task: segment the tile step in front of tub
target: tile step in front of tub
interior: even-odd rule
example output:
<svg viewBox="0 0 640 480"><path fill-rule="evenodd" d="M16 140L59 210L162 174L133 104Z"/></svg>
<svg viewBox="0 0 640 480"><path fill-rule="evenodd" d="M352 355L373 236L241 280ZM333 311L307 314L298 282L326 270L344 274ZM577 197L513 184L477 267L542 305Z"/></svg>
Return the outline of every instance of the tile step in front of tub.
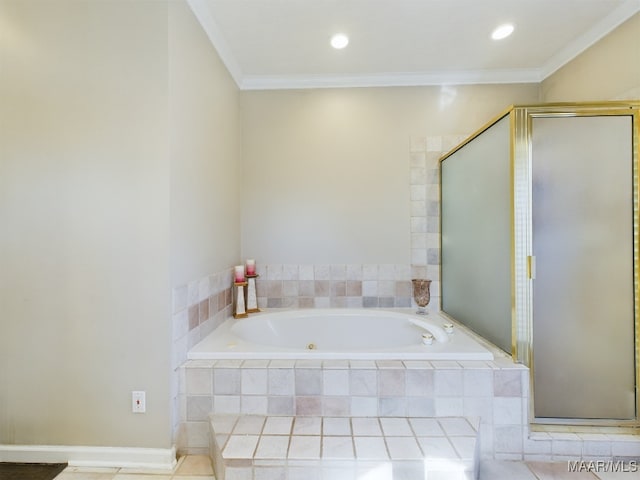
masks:
<svg viewBox="0 0 640 480"><path fill-rule="evenodd" d="M479 419L471 417L333 417L304 416L212 415L210 419L211 453L217 480L358 480L362 479L391 480L437 479L458 480L477 479L479 460Z"/></svg>

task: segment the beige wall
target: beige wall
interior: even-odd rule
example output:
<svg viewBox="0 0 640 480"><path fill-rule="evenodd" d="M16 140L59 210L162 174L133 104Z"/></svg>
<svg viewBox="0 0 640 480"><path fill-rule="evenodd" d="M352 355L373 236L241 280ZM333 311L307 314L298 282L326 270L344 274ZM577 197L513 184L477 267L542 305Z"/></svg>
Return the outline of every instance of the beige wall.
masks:
<svg viewBox="0 0 640 480"><path fill-rule="evenodd" d="M608 35L546 79L541 84L541 98L543 102L605 101L606 100L627 100L640 98L640 14L639 12Z"/></svg>
<svg viewBox="0 0 640 480"><path fill-rule="evenodd" d="M421 137L471 133L513 103L537 103L538 85L526 85L489 85L448 87L382 88L242 92L243 207L242 212L242 254L263 263L306 264L336 263L410 264L410 136Z"/></svg>
<svg viewBox="0 0 640 480"><path fill-rule="evenodd" d="M169 102L171 170L171 252L172 286L177 286L226 269L238 262L240 250L240 198L238 194L240 167L240 142L239 91L189 7L183 2L170 2L169 39Z"/></svg>
<svg viewBox="0 0 640 480"><path fill-rule="evenodd" d="M239 258L239 202L229 201L237 197L240 147L238 91L185 2L127 1L123 2L0 0L0 226L0 443L148 447L171 447L172 374L171 288L228 268ZM147 391L147 414L131 414L130 391Z"/></svg>

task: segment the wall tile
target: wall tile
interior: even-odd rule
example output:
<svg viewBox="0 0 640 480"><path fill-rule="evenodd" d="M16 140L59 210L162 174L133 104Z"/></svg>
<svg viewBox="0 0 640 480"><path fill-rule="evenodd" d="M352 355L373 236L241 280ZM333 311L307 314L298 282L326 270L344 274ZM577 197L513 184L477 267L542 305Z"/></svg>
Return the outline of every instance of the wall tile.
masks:
<svg viewBox="0 0 640 480"><path fill-rule="evenodd" d="M348 369L338 369L334 370L323 370L323 389L324 395L334 396L335 395L340 396L345 395L349 395L349 380L350 378Z"/></svg>
<svg viewBox="0 0 640 480"><path fill-rule="evenodd" d="M346 296L346 281L333 281L332 279L330 287L330 296L333 297L342 297Z"/></svg>
<svg viewBox="0 0 640 480"><path fill-rule="evenodd" d="M377 282L378 284L378 296L383 297L391 297L395 296L396 292L396 284L395 280L381 280Z"/></svg>
<svg viewBox="0 0 640 480"><path fill-rule="evenodd" d="M207 297L200 302L198 307L199 311L199 323L201 324L208 320L209 316L209 301Z"/></svg>
<svg viewBox="0 0 640 480"><path fill-rule="evenodd" d="M387 417L390 416L396 417L399 416L406 416L406 409L407 401L406 397L397 397L378 397L378 415Z"/></svg>
<svg viewBox="0 0 640 480"><path fill-rule="evenodd" d="M360 281L346 280L346 296L351 297L359 297L363 295L362 290L362 282Z"/></svg>
<svg viewBox="0 0 640 480"><path fill-rule="evenodd" d="M294 396L269 396L267 399L267 413L271 415L291 415L295 414Z"/></svg>
<svg viewBox="0 0 640 480"><path fill-rule="evenodd" d="M187 306L195 305L199 300L199 280L194 280L189 282L187 286L188 295L188 299Z"/></svg>
<svg viewBox="0 0 640 480"><path fill-rule="evenodd" d="M359 264L347 264L346 267L346 280L351 281L361 281L363 278L363 266Z"/></svg>
<svg viewBox="0 0 640 480"><path fill-rule="evenodd" d="M314 266L312 265L299 265L298 268L299 281L312 281L315 279L314 274Z"/></svg>
<svg viewBox="0 0 640 480"><path fill-rule="evenodd" d="M318 281L319 280L326 281L330 280L331 276L330 271L330 265L321 265L317 264L315 265L314 266L314 280Z"/></svg>
<svg viewBox="0 0 640 480"><path fill-rule="evenodd" d="M484 370L470 369L463 371L463 389L465 397L471 396L478 397L482 397L493 396L494 388L493 380L494 378L494 372L491 370Z"/></svg>
<svg viewBox="0 0 640 480"><path fill-rule="evenodd" d="M376 296L364 296L363 299L363 304L364 308L377 308L378 306L378 297Z"/></svg>
<svg viewBox="0 0 640 480"><path fill-rule="evenodd" d="M331 306L331 301L330 297L326 296L327 297L315 297L314 300L314 308L330 308Z"/></svg>
<svg viewBox="0 0 640 480"><path fill-rule="evenodd" d="M463 394L463 375L462 371L454 370L436 369L434 372L434 389L435 395L444 396L457 396L461 398Z"/></svg>
<svg viewBox="0 0 640 480"><path fill-rule="evenodd" d="M270 298L279 298L283 296L283 284L282 280L270 280L266 282L267 292L267 296Z"/></svg>
<svg viewBox="0 0 640 480"><path fill-rule="evenodd" d="M377 370L350 370L350 395L363 396L373 396L377 395Z"/></svg>
<svg viewBox="0 0 640 480"><path fill-rule="evenodd" d="M364 306L364 300L362 296L348 296L346 299L346 304L347 308L363 308Z"/></svg>
<svg viewBox="0 0 640 480"><path fill-rule="evenodd" d="M298 300L298 304L299 308L313 308L315 305L315 299L312 297L300 297Z"/></svg>
<svg viewBox="0 0 640 480"><path fill-rule="evenodd" d="M348 416L351 410L350 406L351 404L351 399L347 396L330 396L332 397L322 396L322 414L326 416Z"/></svg>
<svg viewBox="0 0 640 480"><path fill-rule="evenodd" d="M518 397L522 395L522 391L521 372L518 370L509 370L502 369L494 371L494 395L502 397L512 396L514 397Z"/></svg>
<svg viewBox="0 0 640 480"><path fill-rule="evenodd" d="M434 398L435 408L435 415L439 417L450 416L459 416L463 415L463 399L460 397L443 397L437 396Z"/></svg>
<svg viewBox="0 0 640 480"><path fill-rule="evenodd" d="M213 411L217 414L240 414L240 395L214 395L214 400Z"/></svg>
<svg viewBox="0 0 640 480"><path fill-rule="evenodd" d="M270 264L266 266L267 274L266 276L267 280L282 280L283 278L283 266L279 264Z"/></svg>
<svg viewBox="0 0 640 480"><path fill-rule="evenodd" d="M190 368L184 369L185 381L185 391L187 395L212 395L212 373L211 369L205 368Z"/></svg>
<svg viewBox="0 0 640 480"><path fill-rule="evenodd" d="M241 407L240 412L247 415L266 415L268 411L268 400L266 396L254 395L241 395Z"/></svg>
<svg viewBox="0 0 640 480"><path fill-rule="evenodd" d="M172 337L174 341L186 335L189 329L189 324L188 311L186 308L172 315Z"/></svg>
<svg viewBox="0 0 640 480"><path fill-rule="evenodd" d="M188 285L183 285L173 289L172 294L172 313L176 313L187 308L188 304Z"/></svg>
<svg viewBox="0 0 640 480"><path fill-rule="evenodd" d="M473 397L465 397L463 400L463 415L471 417L480 417L484 423L493 424L493 397Z"/></svg>
<svg viewBox="0 0 640 480"><path fill-rule="evenodd" d="M433 370L428 370L408 369L406 372L406 392L407 396L416 396L433 397L434 391L434 377Z"/></svg>
<svg viewBox="0 0 640 480"><path fill-rule="evenodd" d="M215 368L213 373L215 393L219 395L236 395L240 394L240 370L236 368Z"/></svg>
<svg viewBox="0 0 640 480"><path fill-rule="evenodd" d="M244 395L265 395L268 391L268 387L267 370L263 368L259 369L249 369L243 368L241 371L241 393Z"/></svg>
<svg viewBox="0 0 640 480"><path fill-rule="evenodd" d="M295 414L302 416L318 416L322 415L322 398L319 396L295 396Z"/></svg>
<svg viewBox="0 0 640 480"><path fill-rule="evenodd" d="M294 264L288 264L282 266L282 280L294 281L293 280L297 281L299 278L299 266Z"/></svg>
<svg viewBox="0 0 640 480"><path fill-rule="evenodd" d="M210 396L188 396L186 399L186 417L187 421L206 421L213 407L212 397Z"/></svg>
<svg viewBox="0 0 640 480"><path fill-rule="evenodd" d="M405 387L406 383L405 378L405 369L394 369L386 370L378 370L378 392L380 396L405 396Z"/></svg>
<svg viewBox="0 0 640 480"><path fill-rule="evenodd" d="M188 312L189 330L191 330L195 328L199 325L199 306L200 305L197 304L193 305L188 308Z"/></svg>
<svg viewBox="0 0 640 480"><path fill-rule="evenodd" d="M315 297L330 297L330 285L331 285L329 280L316 280L314 286Z"/></svg>
<svg viewBox="0 0 640 480"><path fill-rule="evenodd" d="M379 297L378 300L378 307L383 308L393 308L395 305L395 298L391 296L389 297Z"/></svg>
<svg viewBox="0 0 640 480"><path fill-rule="evenodd" d="M347 266L344 264L334 264L330 266L330 277L332 281L344 281L348 278L346 276L347 270Z"/></svg>
<svg viewBox="0 0 640 480"><path fill-rule="evenodd" d="M509 425L505 426L500 425L495 427L494 432L494 447L496 453L522 453L523 440L522 436L523 432L522 426Z"/></svg>
<svg viewBox="0 0 640 480"><path fill-rule="evenodd" d="M296 368L294 373L295 383L295 395L321 395L323 390L322 381L322 370L318 369L302 369Z"/></svg>
<svg viewBox="0 0 640 480"><path fill-rule="evenodd" d="M282 289L283 289L282 293L284 297L297 297L299 294L299 282L291 280L284 280L282 283Z"/></svg>
<svg viewBox="0 0 640 480"><path fill-rule="evenodd" d="M294 395L294 370L286 368L279 369L273 368L268 368L268 393L271 395Z"/></svg>
<svg viewBox="0 0 640 480"><path fill-rule="evenodd" d="M304 297L311 297L315 296L315 281L311 280L302 280L298 282L298 292L299 296Z"/></svg>
<svg viewBox="0 0 640 480"><path fill-rule="evenodd" d="M351 396L351 416L356 417L370 417L378 415L378 401L377 397L371 396Z"/></svg>
<svg viewBox="0 0 640 480"><path fill-rule="evenodd" d="M407 415L411 416L420 417L432 417L436 415L435 402L433 398L424 397L420 396L421 397L407 397L406 402Z"/></svg>

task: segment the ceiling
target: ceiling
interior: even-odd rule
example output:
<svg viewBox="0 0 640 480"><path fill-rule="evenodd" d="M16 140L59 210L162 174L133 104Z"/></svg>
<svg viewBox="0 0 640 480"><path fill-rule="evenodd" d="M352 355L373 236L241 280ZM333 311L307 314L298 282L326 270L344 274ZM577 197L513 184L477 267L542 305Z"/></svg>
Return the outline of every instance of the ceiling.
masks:
<svg viewBox="0 0 640 480"><path fill-rule="evenodd" d="M640 10L640 0L188 0L191 7L240 89L316 88L321 87L465 84L474 83L524 83L541 81ZM501 41L491 40L490 32L504 22L514 23L516 29L511 36ZM350 36L350 44L340 51L329 46L330 37L340 31Z"/></svg>

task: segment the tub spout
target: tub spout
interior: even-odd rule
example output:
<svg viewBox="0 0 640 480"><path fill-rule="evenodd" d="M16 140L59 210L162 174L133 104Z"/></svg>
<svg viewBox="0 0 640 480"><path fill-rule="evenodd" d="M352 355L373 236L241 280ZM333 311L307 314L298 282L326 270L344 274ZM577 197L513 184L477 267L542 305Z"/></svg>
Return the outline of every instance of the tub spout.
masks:
<svg viewBox="0 0 640 480"><path fill-rule="evenodd" d="M408 321L414 325L432 334L439 343L445 343L449 341L449 336L442 327L428 322L423 320L412 317L408 317Z"/></svg>

